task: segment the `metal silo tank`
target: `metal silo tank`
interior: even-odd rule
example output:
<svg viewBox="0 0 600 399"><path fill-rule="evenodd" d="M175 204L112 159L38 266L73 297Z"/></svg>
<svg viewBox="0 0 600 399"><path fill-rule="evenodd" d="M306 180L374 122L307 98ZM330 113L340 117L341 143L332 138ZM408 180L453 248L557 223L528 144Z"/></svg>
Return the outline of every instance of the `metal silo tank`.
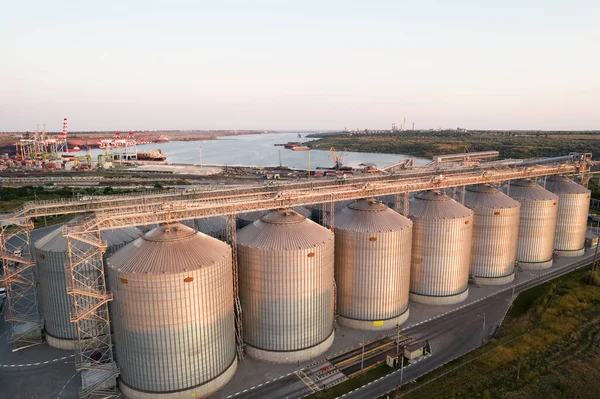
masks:
<svg viewBox="0 0 600 399"><path fill-rule="evenodd" d="M389 208L381 202L371 199L355 201L335 215L335 273L337 288L337 304L338 322L348 327L369 330L389 329L407 320L409 313L409 291L411 262L412 222L408 219Z"/></svg>
<svg viewBox="0 0 600 399"><path fill-rule="evenodd" d="M225 216L215 216L211 217L201 218L195 220L196 227L198 231L205 234L218 239L224 241L226 237L226 232L227 220Z"/></svg>
<svg viewBox="0 0 600 399"><path fill-rule="evenodd" d="M317 223L322 224L323 222L323 203L314 204L308 205L304 208L309 212L307 215L302 211L302 215L308 218ZM355 201L353 200L344 200L342 201L338 201L334 203L334 213L343 209L349 204ZM329 204L326 205L329 207Z"/></svg>
<svg viewBox="0 0 600 399"><path fill-rule="evenodd" d="M416 302L428 304L456 304L468 298L468 283L471 253L473 212L439 191L426 191L418 194L410 200L409 217L413 223L412 256L410 294L410 299Z"/></svg>
<svg viewBox="0 0 600 399"><path fill-rule="evenodd" d="M590 204L590 190L589 190L565 176L552 176L547 178L546 185L546 189L559 197L558 204L558 211L554 244L555 252L562 256L581 256L585 251L585 239L587 228L587 221Z"/></svg>
<svg viewBox="0 0 600 399"><path fill-rule="evenodd" d="M244 327L244 334L246 353L255 358L269 362L284 363L302 361L318 356L331 346L334 336L333 324L334 298L334 236L332 232L291 210L270 211L252 224L238 231L237 236L239 268L239 285Z"/></svg>
<svg viewBox="0 0 600 399"><path fill-rule="evenodd" d="M237 218L237 224L239 229L240 229L252 223L257 220L267 212L261 211L253 211L255 212L250 212L239 214Z"/></svg>
<svg viewBox="0 0 600 399"><path fill-rule="evenodd" d="M75 324L70 322L70 314L73 310L72 296L66 293L65 266L69 264L69 260L66 237L62 236L62 227L59 227L40 239L34 244L37 267L39 278L39 289L47 343L51 346L62 349L74 350L78 336ZM125 228L116 230L102 232L101 236L107 243L107 249L106 256L139 237L141 233L137 228ZM88 245L73 239L72 244L84 249Z"/></svg>
<svg viewBox="0 0 600 399"><path fill-rule="evenodd" d="M558 209L558 196L539 186L536 182L529 180L516 180L510 182L509 191L509 196L521 203L518 247L517 252L517 261L519 266L525 269L542 269L551 267L553 260L553 251Z"/></svg>
<svg viewBox="0 0 600 399"><path fill-rule="evenodd" d="M204 397L219 389L231 379L237 367L234 320L231 248L223 242L178 223L159 226L115 253L107 261L107 275L114 296L112 310L117 365L120 371L120 389L129 399Z"/></svg>
<svg viewBox="0 0 600 399"><path fill-rule="evenodd" d="M242 228L250 224L259 219L259 218L267 213L267 211L256 211L252 212L243 213L238 216L238 228ZM311 210L304 207L294 207L293 210L305 217L310 218L311 216Z"/></svg>
<svg viewBox="0 0 600 399"><path fill-rule="evenodd" d="M474 211L473 224L473 236L470 273L479 284L490 285L500 285L512 282L515 277L514 271L517 251L519 223L521 206L519 202L509 197L493 186L486 184L482 185L467 186L464 205Z"/></svg>

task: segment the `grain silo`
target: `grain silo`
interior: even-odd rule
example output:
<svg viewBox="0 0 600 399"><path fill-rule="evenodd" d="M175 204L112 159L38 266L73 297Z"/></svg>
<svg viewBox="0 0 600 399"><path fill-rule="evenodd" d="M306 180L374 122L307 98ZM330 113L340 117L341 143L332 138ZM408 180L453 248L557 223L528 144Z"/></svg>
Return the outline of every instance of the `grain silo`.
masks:
<svg viewBox="0 0 600 399"><path fill-rule="evenodd" d="M78 337L76 325L70 321L70 314L73 310L73 303L72 296L67 294L66 283L65 266L70 264L67 245L67 238L62 235L62 227L59 227L34 243L39 283L40 298L46 338L48 345L62 349L74 350ZM141 233L137 228L125 228L101 232L101 238L107 242L106 256L139 237ZM82 250L89 248L89 245L73 239L71 244ZM78 218L68 224L77 223Z"/></svg>
<svg viewBox="0 0 600 399"><path fill-rule="evenodd" d="M238 216L238 228L242 228L250 224L259 219L259 218L267 213L266 211L255 211L251 212L243 213ZM311 210L304 207L294 207L293 210L305 217L310 218L311 216Z"/></svg>
<svg viewBox="0 0 600 399"><path fill-rule="evenodd" d="M552 176L547 178L546 189L559 197L558 202L558 211L554 244L555 252L561 256L581 256L585 251L584 247L587 228L587 221L590 204L590 191L581 185L576 183L565 176Z"/></svg>
<svg viewBox="0 0 600 399"><path fill-rule="evenodd" d="M418 194L410 200L409 217L413 223L412 256L410 294L410 299L416 302L428 304L456 304L468 298L468 283L471 253L473 212L439 191L426 191Z"/></svg>
<svg viewBox="0 0 600 399"><path fill-rule="evenodd" d="M306 217L317 223L322 224L323 222L323 206L322 202L317 204L310 204L305 207L309 213L307 214L301 213ZM342 211L346 206L351 203L355 200L344 200L342 201L338 201L334 203L334 212ZM327 212L329 209L329 204L327 204ZM334 218L335 220L335 213Z"/></svg>
<svg viewBox="0 0 600 399"><path fill-rule="evenodd" d="M108 280L114 294L112 313L116 359L120 372L120 387L125 397L130 399L204 397L219 389L231 379L237 367L234 320L231 248L223 242L196 231L178 222L157 227L115 253L107 261Z"/></svg>
<svg viewBox="0 0 600 399"><path fill-rule="evenodd" d="M254 223L238 231L239 287L243 318L246 353L255 358L269 362L282 363L302 361L318 356L331 346L334 336L333 324L334 300L334 233L291 210L270 211Z"/></svg>
<svg viewBox="0 0 600 399"><path fill-rule="evenodd" d="M195 219L196 229L200 232L210 236L224 241L226 237L227 225L227 220L226 216L220 216L217 216Z"/></svg>
<svg viewBox="0 0 600 399"><path fill-rule="evenodd" d="M476 279L477 283L485 285L500 285L512 282L515 277L514 271L516 260L520 211L520 203L504 194L498 189L488 184L466 186L465 200L464 205L474 211L473 224L472 252L470 274Z"/></svg>
<svg viewBox="0 0 600 399"><path fill-rule="evenodd" d="M239 229L240 229L252 223L257 220L267 212L263 211L254 211L252 212L248 212L239 214L237 217L237 224Z"/></svg>
<svg viewBox="0 0 600 399"><path fill-rule="evenodd" d="M521 206L518 240L517 259L518 265L524 269L542 269L552 267L554 242L558 209L558 196L539 186L536 182L529 180L516 180L510 182L509 191L510 197L520 202Z"/></svg>
<svg viewBox="0 0 600 399"><path fill-rule="evenodd" d="M388 329L405 321L409 314L409 294L412 234L412 221L389 208L381 202L373 199L363 199L350 204L335 215L335 276L337 287L337 311L340 324L353 328L369 330Z"/></svg>

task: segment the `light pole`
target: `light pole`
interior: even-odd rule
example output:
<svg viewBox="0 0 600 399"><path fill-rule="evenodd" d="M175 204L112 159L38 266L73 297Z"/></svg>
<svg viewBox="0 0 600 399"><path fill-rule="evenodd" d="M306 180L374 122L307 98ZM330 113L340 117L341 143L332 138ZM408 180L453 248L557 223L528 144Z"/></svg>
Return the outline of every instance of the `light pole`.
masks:
<svg viewBox="0 0 600 399"><path fill-rule="evenodd" d="M361 363L361 374L363 373L364 357L364 335L363 333L363 337L361 345L362 346Z"/></svg>
<svg viewBox="0 0 600 399"><path fill-rule="evenodd" d="M403 367L404 359L404 354L403 356L404 350L404 345L403 348L401 355L400 353L401 359L400 377L400 382L399 386L401 387L402 386L403 376L403 371L404 365Z"/></svg>
<svg viewBox="0 0 600 399"><path fill-rule="evenodd" d="M308 152L308 178L310 178L310 149L306 152Z"/></svg>
<svg viewBox="0 0 600 399"><path fill-rule="evenodd" d="M482 332L481 344L483 347L485 334L486 320L486 316L484 311L483 314L484 315L477 315L477 316L482 318L483 319Z"/></svg>
<svg viewBox="0 0 600 399"><path fill-rule="evenodd" d="M361 351L361 374L363 373L364 359L364 333L362 336L362 341L360 341Z"/></svg>

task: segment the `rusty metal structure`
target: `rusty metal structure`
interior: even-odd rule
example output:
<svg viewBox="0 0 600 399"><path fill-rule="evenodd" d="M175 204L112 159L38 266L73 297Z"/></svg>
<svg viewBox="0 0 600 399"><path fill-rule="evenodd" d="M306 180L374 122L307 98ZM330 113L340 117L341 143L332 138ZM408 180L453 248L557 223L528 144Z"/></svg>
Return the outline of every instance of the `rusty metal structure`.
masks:
<svg viewBox="0 0 600 399"><path fill-rule="evenodd" d="M122 196L100 196L81 200L39 201L27 203L11 214L1 218L0 255L8 288L8 318L12 324L11 338L16 348L39 342L35 332L41 328L38 312L33 279L28 277L28 269L34 267L29 251L29 232L33 227L31 220L38 217L65 214L95 212L79 225L62 229L69 242L80 241L91 245L85 253L70 249L69 268L72 278L70 291L74 297L75 308L71 319L78 325L77 369L84 371L81 397L108 396L107 392L115 392L113 381L118 372L113 356L110 334L106 335L110 323L106 305L112 298L106 288L102 260L105 244L100 237L100 231L129 226L138 226L224 215L228 216L228 241L235 243L235 215L239 213L320 204L329 209L325 224L332 229L334 225L334 204L339 201L390 195L406 196L414 192L489 183L504 184L516 179L533 179L554 175L577 175L583 182L590 177L591 154L573 154L568 156L526 161L505 161L484 163L474 166L415 167L392 174L370 175L337 181L308 179L297 182L223 188L219 186L196 190L174 191ZM236 334L242 337L241 312L236 314ZM237 264L234 259L234 292L237 307ZM16 236L22 242L21 251L13 242ZM28 303L23 312L19 311L21 303ZM408 212L406 200L402 214ZM87 343L94 342L95 348ZM104 324L102 328L95 327Z"/></svg>

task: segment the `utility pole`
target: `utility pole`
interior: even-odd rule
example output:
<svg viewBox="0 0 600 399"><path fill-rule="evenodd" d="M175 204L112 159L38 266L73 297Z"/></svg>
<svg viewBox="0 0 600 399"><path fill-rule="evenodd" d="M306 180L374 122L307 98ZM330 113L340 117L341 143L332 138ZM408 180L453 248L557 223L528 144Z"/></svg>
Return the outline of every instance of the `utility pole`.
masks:
<svg viewBox="0 0 600 399"><path fill-rule="evenodd" d="M399 386L401 387L402 386L403 378L403 373L404 365L403 367L404 362L404 358L403 353L399 356L401 356L401 361L400 378L400 382Z"/></svg>
<svg viewBox="0 0 600 399"><path fill-rule="evenodd" d="M485 312L483 312L483 317L482 315L478 315L476 316L481 317L483 318L482 333L481 344L483 347L484 343L485 331L486 323L486 319Z"/></svg>
<svg viewBox="0 0 600 399"><path fill-rule="evenodd" d="M511 300L511 304L514 301L515 297L515 290L516 284L517 283L513 284L512 291Z"/></svg>
<svg viewBox="0 0 600 399"><path fill-rule="evenodd" d="M591 269L589 280L588 284L592 284L594 275L596 271L596 265L598 254L598 249L600 246L600 237L597 243Z"/></svg>
<svg viewBox="0 0 600 399"><path fill-rule="evenodd" d="M363 333L361 345L362 349L361 360L361 374L363 373L364 359L364 335Z"/></svg>
<svg viewBox="0 0 600 399"><path fill-rule="evenodd" d="M398 357L400 352L399 349L400 341L399 343L400 334L399 323L396 324L397 332L397 337L396 341L397 345L396 344L397 353L397 357Z"/></svg>
<svg viewBox="0 0 600 399"><path fill-rule="evenodd" d="M310 149L306 152L308 152L308 178L310 178Z"/></svg>

